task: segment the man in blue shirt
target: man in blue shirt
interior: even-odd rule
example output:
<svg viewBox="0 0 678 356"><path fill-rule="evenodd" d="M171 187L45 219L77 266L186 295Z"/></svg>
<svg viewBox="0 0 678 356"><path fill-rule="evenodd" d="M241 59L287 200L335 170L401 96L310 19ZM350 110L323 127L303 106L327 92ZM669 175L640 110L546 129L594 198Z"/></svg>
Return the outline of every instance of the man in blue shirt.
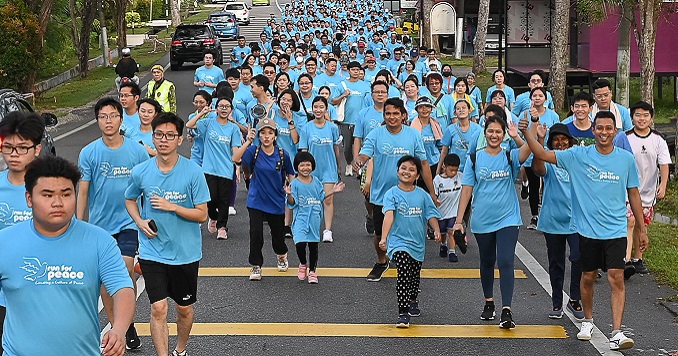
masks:
<svg viewBox="0 0 678 356"><path fill-rule="evenodd" d="M208 93L213 91L219 82L225 80L222 69L218 66L214 66L215 58L215 54L211 52L206 52L204 56L204 65L196 69L193 84L195 86L200 90L206 90Z"/></svg>
<svg viewBox="0 0 678 356"><path fill-rule="evenodd" d="M593 96L595 103L592 108L592 115L596 115L600 111L608 111L612 112L615 118L615 122L617 129L621 129L623 131L627 131L631 129L633 125L630 115L629 109L620 104L614 103L612 99L611 83L606 79L599 79L594 82L592 87L593 91Z"/></svg>
<svg viewBox="0 0 678 356"><path fill-rule="evenodd" d="M139 263L146 281L146 288L151 306L151 321L152 339L158 355L169 355L169 346L167 321L168 297L175 301L178 328L177 345L173 354L184 355L193 321L193 305L196 301L199 262L202 257L202 242L200 223L207 221L207 203L210 198L205 176L199 166L178 154L178 148L183 141L184 121L173 113L162 113L152 121L153 139L157 152L157 156L134 167L125 194L127 210L139 229ZM143 196L142 213L136 200Z"/></svg>
<svg viewBox="0 0 678 356"><path fill-rule="evenodd" d="M141 95L141 91L138 85L132 82L122 84L119 93L119 99L123 109L123 123L120 129L125 132L133 128L139 127L141 123L138 111L138 101Z"/></svg>
<svg viewBox="0 0 678 356"><path fill-rule="evenodd" d="M406 62L405 61L402 57L403 53L403 48L399 46L400 47L396 47L393 51L393 59L389 60L387 63L387 69L389 69L394 76L398 76L398 70L401 64Z"/></svg>
<svg viewBox="0 0 678 356"><path fill-rule="evenodd" d="M30 162L25 174L26 200L32 211L32 218L0 231L0 287L5 295L7 311L3 341L4 355L123 355L125 351L124 335L132 320L135 300L132 284L116 244L107 232L97 227L73 218L76 208L75 188L81 175L77 167L64 159L49 155ZM100 340L100 326L97 305L102 284L113 298L114 316L112 327Z"/></svg>
<svg viewBox="0 0 678 356"><path fill-rule="evenodd" d="M241 72L237 69L232 68L224 72L225 76L233 92L233 103L234 109L239 111L243 114L247 114L246 109L250 101L254 100L250 91L249 88L246 88L241 85Z"/></svg>
<svg viewBox="0 0 678 356"><path fill-rule="evenodd" d="M247 55L251 54L251 48L246 45L246 40L245 36L240 35L237 39L238 45L233 48L231 52L231 68L235 68L240 66L240 65L244 64L244 60Z"/></svg>
<svg viewBox="0 0 678 356"><path fill-rule="evenodd" d="M534 156L544 161L555 164L569 172L572 184L572 223L579 235L582 273L581 288L582 301L585 317L580 331L576 336L581 340L590 340L594 326L592 318L593 302L593 290L599 268L607 270L608 278L612 293L612 332L609 345L611 350L627 349L634 346L634 341L624 335L621 330L625 296L624 275L627 233L626 208L626 196L635 217L634 233L639 237L639 249L645 251L649 243L643 216L642 206L639 191L639 179L635 161L632 154L613 145L613 140L617 132L615 116L608 111L600 111L594 118L593 124L596 144L586 147L576 146L567 150L555 151L546 151L528 131L528 121L524 117L520 123L520 127ZM545 127L540 125L537 129L547 131Z"/></svg>
<svg viewBox="0 0 678 356"><path fill-rule="evenodd" d="M122 123L122 106L114 99L106 97L97 102L94 109L96 120L102 133L102 137L85 146L80 153L78 165L82 175L78 185L77 209L76 218L82 220L88 215L89 222L105 230L115 239L122 255L130 278L134 281L134 260L138 246L138 232L134 223L125 209L124 200L119 198L124 194L131 171L134 166L148 159L148 154L144 146L120 135L120 127ZM130 324L126 334L126 349L136 349L142 346L134 325ZM112 297L103 290L101 297L109 320L114 321Z"/></svg>

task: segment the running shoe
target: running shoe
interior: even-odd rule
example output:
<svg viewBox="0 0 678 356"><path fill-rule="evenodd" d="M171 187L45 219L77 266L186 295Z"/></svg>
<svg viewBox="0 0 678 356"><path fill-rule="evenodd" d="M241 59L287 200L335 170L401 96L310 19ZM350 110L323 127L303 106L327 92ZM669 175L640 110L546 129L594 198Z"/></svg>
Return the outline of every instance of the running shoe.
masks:
<svg viewBox="0 0 678 356"><path fill-rule="evenodd" d="M304 280L306 279L307 275L307 266L304 264L300 264L298 268L298 279L303 281Z"/></svg>
<svg viewBox="0 0 678 356"><path fill-rule="evenodd" d="M581 321L586 318L582 307L579 300L570 300L568 304L567 303L567 308L574 316L576 320Z"/></svg>
<svg viewBox="0 0 678 356"><path fill-rule="evenodd" d="M141 347L141 342L140 338L139 338L135 327L133 323L131 323L126 333L126 349L128 350L132 350L137 349Z"/></svg>
<svg viewBox="0 0 678 356"><path fill-rule="evenodd" d="M365 228L367 233L371 235L375 233L374 221L372 217L368 215L366 215Z"/></svg>
<svg viewBox="0 0 678 356"><path fill-rule="evenodd" d="M503 308L501 313L499 327L503 329L511 329L516 327L514 320L513 322L512 314L511 310L507 308Z"/></svg>
<svg viewBox="0 0 678 356"><path fill-rule="evenodd" d="M237 213L234 207L232 206L230 206L229 209L229 216L233 216Z"/></svg>
<svg viewBox="0 0 678 356"><path fill-rule="evenodd" d="M383 264L377 263L376 263L373 268L370 272L367 277L367 281L373 282L377 282L381 280L383 275L389 268L389 263L387 262Z"/></svg>
<svg viewBox="0 0 678 356"><path fill-rule="evenodd" d="M327 243L332 243L333 241L333 235L331 230L324 230L323 233L322 242Z"/></svg>
<svg viewBox="0 0 678 356"><path fill-rule="evenodd" d="M345 174L345 176L353 176L353 170L351 165L349 164L350 165L346 165Z"/></svg>
<svg viewBox="0 0 678 356"><path fill-rule="evenodd" d="M308 274L308 283L311 284L318 284L318 277L315 271L310 271Z"/></svg>
<svg viewBox="0 0 678 356"><path fill-rule="evenodd" d="M591 340L592 334L593 329L594 325L592 321L585 321L581 323L581 328L577 336L578 339L584 341Z"/></svg>
<svg viewBox="0 0 678 356"><path fill-rule="evenodd" d="M448 252L448 247L446 245L442 244L440 246L439 252L439 256L443 258L447 256Z"/></svg>
<svg viewBox="0 0 678 356"><path fill-rule="evenodd" d="M174 349L171 356L188 356L187 352L185 349L183 352L179 352L175 349Z"/></svg>
<svg viewBox="0 0 678 356"><path fill-rule="evenodd" d="M421 311L419 308L418 301L411 301L409 305L409 308L408 315L412 317L417 317L421 315Z"/></svg>
<svg viewBox="0 0 678 356"><path fill-rule="evenodd" d="M520 195L522 200L527 200L529 197L529 186L527 182L523 182L522 185Z"/></svg>
<svg viewBox="0 0 678 356"><path fill-rule="evenodd" d="M624 274L624 279L627 280L631 278L635 273L636 275L636 269L632 262L631 263L630 261L625 263Z"/></svg>
<svg viewBox="0 0 678 356"><path fill-rule="evenodd" d="M409 328L410 324L410 315L408 314L399 314L399 317L397 322L396 325L397 328Z"/></svg>
<svg viewBox="0 0 678 356"><path fill-rule="evenodd" d="M219 240L226 240L228 237L227 233L227 229L224 227L222 227L218 229L217 238Z"/></svg>
<svg viewBox="0 0 678 356"><path fill-rule="evenodd" d="M293 234L291 228L291 226L285 226L284 229L284 238L293 238Z"/></svg>
<svg viewBox="0 0 678 356"><path fill-rule="evenodd" d="M482 320L494 320L496 315L495 312L495 307L494 302L486 302L485 306L480 318Z"/></svg>
<svg viewBox="0 0 678 356"><path fill-rule="evenodd" d="M217 231L217 224L216 220L209 219L208 224L208 232L211 233L216 233Z"/></svg>
<svg viewBox="0 0 678 356"><path fill-rule="evenodd" d="M251 273L249 279L251 281L260 281L262 278L262 270L260 266L253 266L251 270Z"/></svg>
<svg viewBox="0 0 678 356"><path fill-rule="evenodd" d="M466 254L468 246L468 239L466 235L459 230L455 230L453 234L453 237L456 245L462 253L462 254Z"/></svg>
<svg viewBox="0 0 678 356"><path fill-rule="evenodd" d="M548 317L551 319L561 319L563 315L563 311L562 307L555 307L549 312Z"/></svg>
<svg viewBox="0 0 678 356"><path fill-rule="evenodd" d="M637 259L639 260L633 260L632 263L635 268L637 274L645 274L649 273L649 272L648 268L644 265L644 263L642 259Z"/></svg>
<svg viewBox="0 0 678 356"><path fill-rule="evenodd" d="M284 272L288 270L289 266L288 260L287 258L287 254L280 256L278 256L277 261L277 268L279 272Z"/></svg>
<svg viewBox="0 0 678 356"><path fill-rule="evenodd" d="M634 340L626 336L622 331L618 331L613 337L609 339L609 346L611 350L620 350L629 349L634 346Z"/></svg>
<svg viewBox="0 0 678 356"><path fill-rule="evenodd" d="M528 226L527 227L528 230L536 230L537 228L538 220L538 216L534 215L533 215Z"/></svg>
<svg viewBox="0 0 678 356"><path fill-rule="evenodd" d="M455 255L457 254L453 252L448 255L448 261L454 263L458 262L459 260L457 255Z"/></svg>

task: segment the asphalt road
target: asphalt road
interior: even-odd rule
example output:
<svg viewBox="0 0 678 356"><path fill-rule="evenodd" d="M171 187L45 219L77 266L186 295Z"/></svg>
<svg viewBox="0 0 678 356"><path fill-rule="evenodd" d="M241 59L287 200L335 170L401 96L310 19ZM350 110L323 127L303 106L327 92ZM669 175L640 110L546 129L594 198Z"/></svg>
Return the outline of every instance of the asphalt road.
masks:
<svg viewBox="0 0 678 356"><path fill-rule="evenodd" d="M578 326L569 319L551 320L546 317L552 306L549 295L545 242L541 233L521 229L515 269L527 278L516 278L513 306L514 318L518 326L514 331L499 332L497 321L485 322L478 319L484 303L479 278L422 278L420 300L423 316L412 319L412 328L395 332L397 309L394 278L387 278L377 283L366 282L360 268L371 268L375 260L371 239L363 228L364 210L356 179L346 178L347 189L335 198L334 243L320 245L319 285L309 285L296 279L293 272L284 277L277 272L265 272L262 282L250 282L246 276L201 276L199 280L198 301L195 305L195 328L188 347L190 355L296 355L421 354L480 355L500 353L510 355L569 355L620 354L610 351L602 334L591 343L576 340ZM672 316L656 299L677 294L674 290L655 284L651 275L635 276L627 282L627 304L623 328L636 342L636 348L624 352L625 355L667 355L678 348L678 324L672 322ZM237 215L229 218L229 240L218 242L213 234L204 233L201 267L246 268L249 244L245 186L238 187L236 205ZM82 118L62 125L53 130L58 154L75 162L82 147L99 136L96 125L84 126L92 122L93 110L89 107L73 111ZM478 270L478 259L476 241L470 237L469 253L460 256L460 263L452 264L437 256L438 246L432 241L428 241L424 269L463 274L465 269ZM192 110L192 76L196 66L185 65L181 71L166 71L166 78L177 85L179 115L185 119ZM603 278L596 285L594 323L604 334L610 333L609 287ZM155 355L151 340L147 333L150 310L146 294L142 293L138 300L136 318L144 346L130 355ZM242 26L248 39L255 39L264 23L256 20L278 10L272 6L253 8L252 26ZM264 246L265 267L275 267L275 256L267 241ZM329 277L323 274L323 268L348 268L337 273L361 277ZM291 272L298 264L292 241L287 239ZM179 153L188 156L191 144L185 141ZM522 202L523 221L529 220L527 203ZM498 279L495 285L495 299L500 302ZM224 54L233 46L233 42L224 42ZM78 127L85 127L75 134L61 136ZM219 275L234 272L226 269L212 271ZM170 321L175 319L170 307ZM107 323L102 313L102 326Z"/></svg>

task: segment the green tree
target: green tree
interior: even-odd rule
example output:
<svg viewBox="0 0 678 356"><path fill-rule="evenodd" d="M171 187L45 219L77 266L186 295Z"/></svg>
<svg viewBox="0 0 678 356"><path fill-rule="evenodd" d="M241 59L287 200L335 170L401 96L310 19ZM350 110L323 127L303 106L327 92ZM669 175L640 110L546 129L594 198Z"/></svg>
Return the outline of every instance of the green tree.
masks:
<svg viewBox="0 0 678 356"><path fill-rule="evenodd" d="M38 18L24 3L6 3L0 7L0 34L0 46L3 50L0 56L0 87L9 87L22 92L31 92L36 73L36 63L40 63L43 52L40 38L40 23Z"/></svg>

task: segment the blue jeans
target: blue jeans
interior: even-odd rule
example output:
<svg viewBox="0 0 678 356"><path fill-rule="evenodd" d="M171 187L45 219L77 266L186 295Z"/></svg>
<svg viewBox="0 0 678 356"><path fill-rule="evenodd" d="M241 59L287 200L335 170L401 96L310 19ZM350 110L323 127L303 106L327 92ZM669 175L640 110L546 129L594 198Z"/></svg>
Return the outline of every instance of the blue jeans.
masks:
<svg viewBox="0 0 678 356"><path fill-rule="evenodd" d="M547 247L549 266L549 273L552 290L552 300L554 308L562 308L563 300L563 291L565 271L565 263L566 243L570 248L569 259L571 263L570 275L571 274L569 293L571 300L581 300L581 294L580 284L582 271L581 270L580 259L579 238L578 234L552 234L544 233Z"/></svg>
<svg viewBox="0 0 678 356"><path fill-rule="evenodd" d="M495 262L500 273L500 288L502 300L502 307L511 307L512 299L514 288L514 263L515 249L518 239L519 231L519 227L515 226L509 226L494 232L481 234L475 234L479 250L480 260L480 268L481 282L485 298L493 298L494 270Z"/></svg>

